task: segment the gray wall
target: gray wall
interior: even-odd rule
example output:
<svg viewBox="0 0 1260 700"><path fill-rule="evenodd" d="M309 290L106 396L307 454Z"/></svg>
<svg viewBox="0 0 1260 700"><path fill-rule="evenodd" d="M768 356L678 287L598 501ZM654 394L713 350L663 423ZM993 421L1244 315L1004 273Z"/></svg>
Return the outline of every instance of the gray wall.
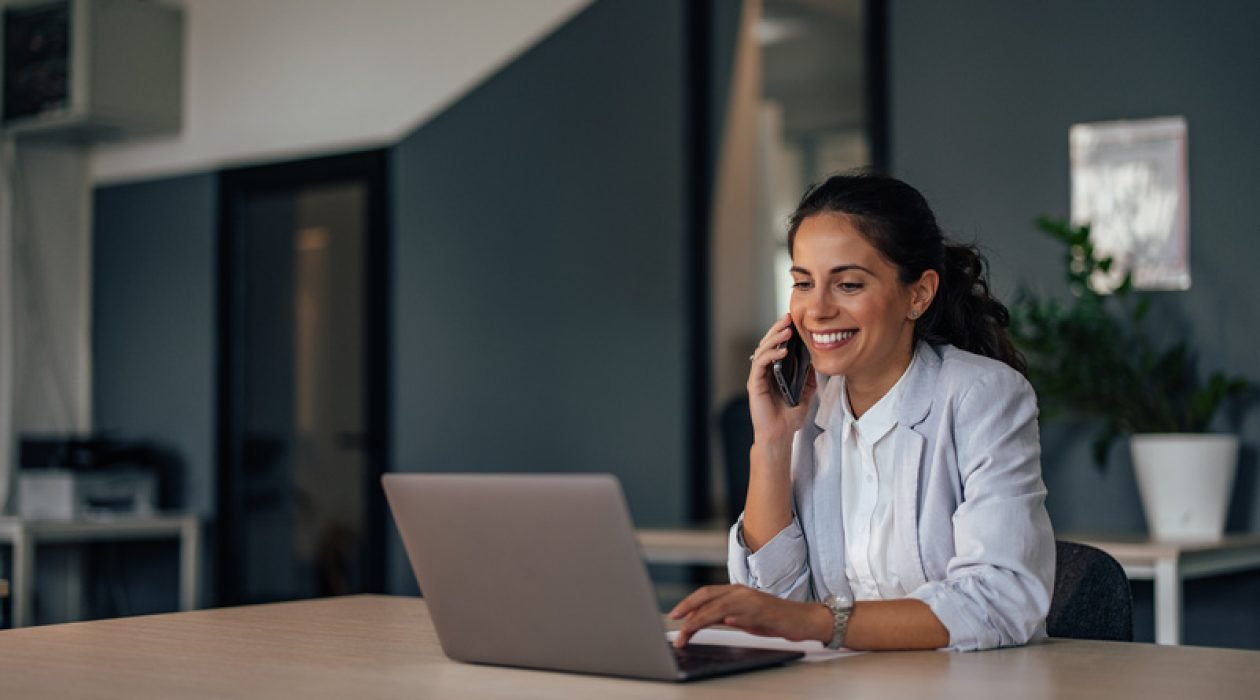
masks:
<svg viewBox="0 0 1260 700"><path fill-rule="evenodd" d="M923 190L946 228L959 238L977 241L988 251L998 292L1008 299L1021 282L1042 293L1062 293L1060 248L1032 228L1037 214L1067 216L1069 204L1067 133L1071 123L1182 114L1189 124L1192 289L1162 295L1155 314L1170 338L1187 333L1198 343L1203 370L1223 369L1260 380L1257 321L1260 304L1254 290L1256 220L1251 208L1260 198L1254 160L1260 149L1260 5L1242 2L1185 3L1173 0L1113 0L1105 2L1020 3L998 0L943 3L930 0L894 0L890 17L890 68L892 172ZM1115 444L1106 472L1092 469L1080 425L1043 425L1044 466L1052 518L1058 531L1142 532L1144 525L1126 445ZM1243 575L1196 583L1187 590L1187 639L1192 643L1260 646L1260 576ZM1256 448L1260 441L1260 410L1251 410L1243 419L1241 434L1245 447L1229 521L1230 530L1260 532L1260 492L1256 487ZM1149 636L1149 588L1138 587L1139 632Z"/></svg>
<svg viewBox="0 0 1260 700"><path fill-rule="evenodd" d="M213 470L216 354L214 279L216 275L217 191L215 176L205 174L102 188L95 190L93 246L93 419L98 430L115 431L118 436L157 440L177 453L183 464L186 477L172 504L206 515L213 513L216 487Z"/></svg>
<svg viewBox="0 0 1260 700"><path fill-rule="evenodd" d="M92 300L93 412L95 427L119 438L148 440L170 453L180 467L180 479L167 484L165 506L189 509L209 518L215 510L215 300L217 201L216 176L199 175L98 188L94 192ZM121 590L129 605L111 610L96 610L97 614L171 611L177 606L172 580L178 568L175 547L155 544L132 544L119 547L123 563L104 567L100 577L116 577L113 602ZM202 582L208 586L214 580L207 570ZM156 575L166 569L170 576Z"/></svg>
<svg viewBox="0 0 1260 700"><path fill-rule="evenodd" d="M685 436L686 238L683 6L669 1L602 0L399 144L393 152L393 468L405 471L607 471L621 476L634 517L643 525L678 524L684 516L688 470ZM390 552L387 580L395 591L415 588L397 543Z"/></svg>

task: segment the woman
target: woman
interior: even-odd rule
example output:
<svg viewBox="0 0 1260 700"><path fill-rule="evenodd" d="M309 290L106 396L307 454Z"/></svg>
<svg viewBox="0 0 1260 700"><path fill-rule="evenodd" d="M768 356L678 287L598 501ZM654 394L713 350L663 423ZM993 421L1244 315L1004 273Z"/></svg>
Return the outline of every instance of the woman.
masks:
<svg viewBox="0 0 1260 700"><path fill-rule="evenodd" d="M1022 644L1043 635L1054 572L1054 538L1044 503L1035 395L1023 376L1023 361L1006 335L1007 311L989 292L982 259L973 247L946 241L921 193L885 175L836 175L807 193L790 220L789 239L794 281L789 314L774 323L755 350L747 386L755 435L745 511L731 530L729 568L733 585L702 587L669 613L683 622L678 646L706 625L725 624L758 634L860 649L979 649ZM804 338L815 372L798 406L789 409L768 371L784 356L793 325Z"/></svg>

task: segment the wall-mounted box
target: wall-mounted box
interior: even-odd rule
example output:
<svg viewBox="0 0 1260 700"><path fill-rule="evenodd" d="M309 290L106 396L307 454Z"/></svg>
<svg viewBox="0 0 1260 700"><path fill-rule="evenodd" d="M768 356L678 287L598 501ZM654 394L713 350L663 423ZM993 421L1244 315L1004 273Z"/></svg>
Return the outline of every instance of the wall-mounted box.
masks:
<svg viewBox="0 0 1260 700"><path fill-rule="evenodd" d="M38 134L87 141L104 140L179 130L182 113L183 46L183 9L151 0L4 0L0 50L3 65L0 74L0 128L11 134Z"/></svg>

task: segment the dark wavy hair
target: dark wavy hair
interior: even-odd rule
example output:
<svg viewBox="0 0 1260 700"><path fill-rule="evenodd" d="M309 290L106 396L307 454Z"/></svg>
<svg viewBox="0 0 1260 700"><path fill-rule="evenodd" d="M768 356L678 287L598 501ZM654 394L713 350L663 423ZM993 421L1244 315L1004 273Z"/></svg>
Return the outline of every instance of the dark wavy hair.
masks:
<svg viewBox="0 0 1260 700"><path fill-rule="evenodd" d="M987 274L987 261L975 246L946 239L923 195L912 186L889 176L864 171L834 175L807 191L789 221L788 244L792 252L797 231L804 220L818 214L838 214L848 216L860 234L899 270L899 280L906 285L918 280L927 269L935 270L941 279L935 299L915 324L914 337L935 344L948 344L998 360L1026 375L1026 363L1006 332L1010 319L1008 309L991 294Z"/></svg>

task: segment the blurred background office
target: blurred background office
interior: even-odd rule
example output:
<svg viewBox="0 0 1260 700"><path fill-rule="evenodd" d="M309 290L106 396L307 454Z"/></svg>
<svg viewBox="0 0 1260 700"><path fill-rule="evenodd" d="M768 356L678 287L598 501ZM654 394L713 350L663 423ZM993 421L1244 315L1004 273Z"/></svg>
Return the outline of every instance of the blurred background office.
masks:
<svg viewBox="0 0 1260 700"><path fill-rule="evenodd" d="M86 444L90 459L154 475L154 508L196 514L204 530L199 605L247 603L365 591L407 593L417 590L377 486L382 471L605 471L619 476L638 526L718 525L731 519L716 417L744 385L747 351L786 302L784 220L806 185L833 171L873 164L921 188L952 236L978 242L989 255L997 294L1064 294L1058 247L1033 229L1034 216L1069 214L1068 127L1077 123L1183 114L1188 122L1192 287L1159 299L1160 334L1196 340L1202 366L1256 378L1255 223L1246 206L1260 197L1251 159L1259 150L1260 8L1242 0L1030 3L908 0L83 0L7 1L5 18L52 7L73 20L138 3L172 11L176 50L157 68L125 72L124 87L153 99L161 118L121 117L124 127L9 113L16 76L6 63L0 317L0 489L10 514L20 518L19 474L22 443ZM168 542L100 543L83 562L77 548L41 558L34 588L36 622L66 620L67 596L90 617L175 609L176 546ZM1043 424L1045 477L1056 530L1140 534L1146 529L1125 446L1114 444L1106 471L1093 468L1079 421ZM1187 584L1187 642L1260 648L1260 574L1241 573ZM1226 526L1230 532L1260 532L1256 463L1260 412L1233 426L1244 444ZM1150 588L1135 582L1138 639L1151 638ZM6 22L5 57L33 45ZM136 33L137 47L162 30Z"/></svg>

